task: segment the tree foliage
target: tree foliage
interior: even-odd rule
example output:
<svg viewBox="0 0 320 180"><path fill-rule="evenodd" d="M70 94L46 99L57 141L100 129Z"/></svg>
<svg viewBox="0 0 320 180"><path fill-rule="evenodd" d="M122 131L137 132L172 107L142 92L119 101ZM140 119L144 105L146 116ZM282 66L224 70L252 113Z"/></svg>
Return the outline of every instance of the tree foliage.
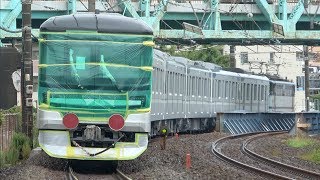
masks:
<svg viewBox="0 0 320 180"><path fill-rule="evenodd" d="M216 64L226 68L230 66L230 57L227 55L223 55L222 50L224 49L220 46L216 46L202 45L204 46L197 47L193 47L187 51L181 51L176 47L178 46L169 46L171 47L165 46L161 46L160 48L161 50L166 52L173 56L180 56L193 60L208 62Z"/></svg>

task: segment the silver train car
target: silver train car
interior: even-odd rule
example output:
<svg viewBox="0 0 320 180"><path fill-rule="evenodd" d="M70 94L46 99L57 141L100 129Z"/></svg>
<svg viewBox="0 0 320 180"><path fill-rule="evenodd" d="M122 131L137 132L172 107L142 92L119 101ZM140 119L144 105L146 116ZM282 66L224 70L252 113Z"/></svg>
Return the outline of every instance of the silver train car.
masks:
<svg viewBox="0 0 320 180"><path fill-rule="evenodd" d="M191 61L185 58L171 56L158 50L154 50L153 77L152 89L151 122L151 136L155 135L162 127L166 127L172 133L178 132L195 131L210 131L214 126L216 112L294 112L294 96L295 84L290 82L271 80L265 76L261 76L224 71L221 67L211 63L196 61Z"/></svg>

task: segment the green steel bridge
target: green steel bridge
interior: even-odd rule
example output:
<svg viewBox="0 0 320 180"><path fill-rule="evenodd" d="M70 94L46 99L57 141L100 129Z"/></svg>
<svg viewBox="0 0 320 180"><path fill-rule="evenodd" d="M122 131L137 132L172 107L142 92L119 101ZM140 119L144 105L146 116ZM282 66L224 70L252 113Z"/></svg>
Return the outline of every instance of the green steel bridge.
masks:
<svg viewBox="0 0 320 180"><path fill-rule="evenodd" d="M285 44L316 45L320 45L320 15L319 2L316 0L226 0L190 0L192 1L181 0L96 0L96 9L100 9L100 13L118 13L128 16L141 19L150 25L154 30L154 34L158 42L162 43L166 43L228 44L242 45L257 44ZM86 12L88 8L88 0L32 0L32 33L37 37L40 24L52 16ZM0 46L3 43L9 43L15 39L21 39L21 33L12 33L15 31L21 29L22 20L21 15L22 7L21 0L0 0Z"/></svg>

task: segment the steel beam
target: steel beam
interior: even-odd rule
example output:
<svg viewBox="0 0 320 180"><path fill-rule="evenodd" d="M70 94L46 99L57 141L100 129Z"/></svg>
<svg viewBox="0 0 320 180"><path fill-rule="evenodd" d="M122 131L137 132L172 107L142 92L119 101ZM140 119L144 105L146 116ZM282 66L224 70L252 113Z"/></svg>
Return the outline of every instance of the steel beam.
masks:
<svg viewBox="0 0 320 180"><path fill-rule="evenodd" d="M287 21L287 1L285 0L279 0L278 3L278 19L280 20Z"/></svg>
<svg viewBox="0 0 320 180"><path fill-rule="evenodd" d="M256 0L256 3L259 8L264 15L267 19L269 23L274 23L278 22L278 19L272 7L268 4L266 0Z"/></svg>
<svg viewBox="0 0 320 180"><path fill-rule="evenodd" d="M162 19L166 12L166 8L168 4L169 0L160 0L159 4L156 7L153 13L152 18L148 21L154 30L155 31L159 31L160 21Z"/></svg>
<svg viewBox="0 0 320 180"><path fill-rule="evenodd" d="M316 45L320 45L320 39L311 37L320 37L320 31L308 31L308 33L302 31L288 32L285 37L276 34L270 30L249 30L245 31L231 30L223 30L219 31L209 30L203 30L203 36L189 32L185 32L184 30L160 30L159 34L155 34L157 38L170 39L194 39L198 43L202 43L207 44L208 42L211 44L250 44L254 45L278 44L303 44Z"/></svg>
<svg viewBox="0 0 320 180"><path fill-rule="evenodd" d="M211 6L210 10L210 14L206 21L204 25L205 29L214 30L221 30L221 22L219 8L219 0L210 0L210 4ZM209 26L207 29L206 26L208 20L209 22Z"/></svg>
<svg viewBox="0 0 320 180"><path fill-rule="evenodd" d="M289 17L288 18L288 24L287 29L290 30L295 30L296 28L296 24L300 18L304 11L304 5L303 0L299 0L299 1L293 9Z"/></svg>
<svg viewBox="0 0 320 180"><path fill-rule="evenodd" d="M141 0L140 3L141 16L148 18L150 17L150 0Z"/></svg>
<svg viewBox="0 0 320 180"><path fill-rule="evenodd" d="M130 16L134 18L140 19L140 17L135 8L131 2L130 0L118 0L119 5L122 9L123 11L127 10L125 11L129 12Z"/></svg>
<svg viewBox="0 0 320 180"><path fill-rule="evenodd" d="M73 14L77 12L76 9L76 0L68 0L67 3L67 14Z"/></svg>
<svg viewBox="0 0 320 180"><path fill-rule="evenodd" d="M18 17L22 10L22 5L20 0L11 0L7 8L11 11L5 15L1 15L0 20L0 25L5 28L12 30L14 30L16 28L16 24L15 21L17 17ZM4 17L2 20L1 17Z"/></svg>

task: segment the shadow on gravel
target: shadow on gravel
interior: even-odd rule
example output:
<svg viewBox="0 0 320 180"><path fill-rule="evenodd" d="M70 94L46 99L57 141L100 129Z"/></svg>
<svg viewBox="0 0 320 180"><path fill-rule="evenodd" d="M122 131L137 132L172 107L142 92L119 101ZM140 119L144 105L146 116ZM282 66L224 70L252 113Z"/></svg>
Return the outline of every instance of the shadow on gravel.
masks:
<svg viewBox="0 0 320 180"><path fill-rule="evenodd" d="M118 161L94 161L76 160L71 160L70 159L69 164L76 173L85 174L110 174L115 173L118 165Z"/></svg>

